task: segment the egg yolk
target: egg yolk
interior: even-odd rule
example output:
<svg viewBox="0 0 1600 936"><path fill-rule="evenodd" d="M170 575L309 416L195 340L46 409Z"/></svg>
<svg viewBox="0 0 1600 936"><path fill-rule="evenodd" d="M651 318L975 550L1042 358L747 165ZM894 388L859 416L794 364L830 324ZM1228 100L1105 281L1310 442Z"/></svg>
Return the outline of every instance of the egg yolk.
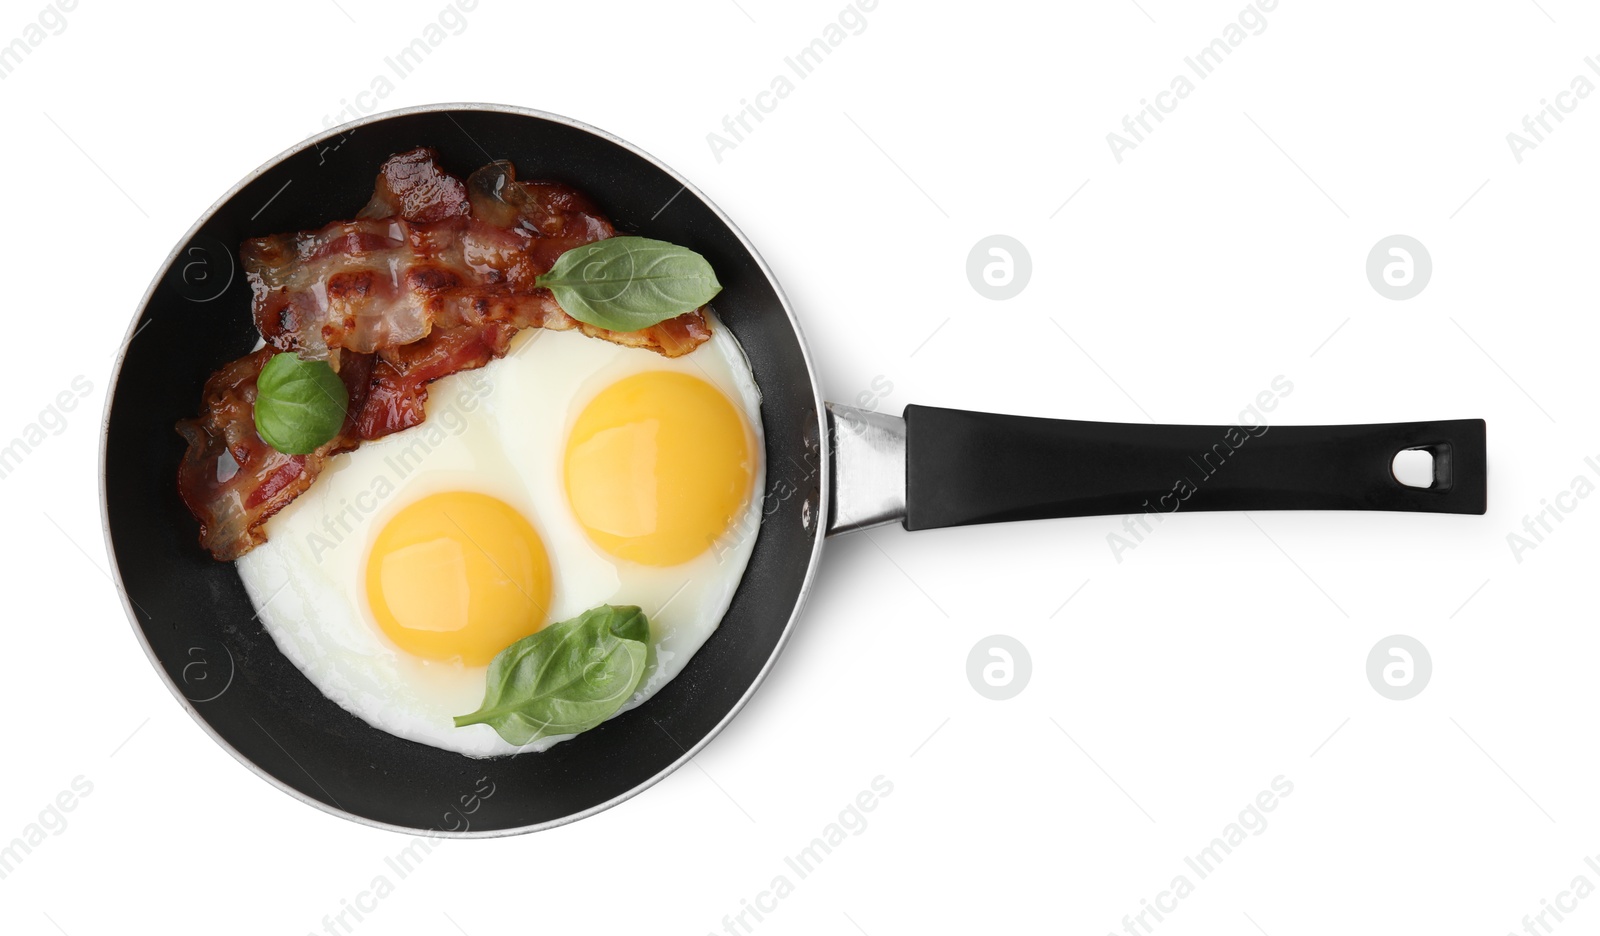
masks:
<svg viewBox="0 0 1600 936"><path fill-rule="evenodd" d="M748 497L752 483L752 437L740 413L720 390L703 380L679 372L651 371L624 378L604 389L581 411L568 438L564 459L566 493L576 518L595 544L615 557L653 566L677 565L705 552L727 530Z"/></svg>
<svg viewBox="0 0 1600 936"><path fill-rule="evenodd" d="M508 645L539 630L546 621L552 587L552 573L544 545L527 518L509 505L493 497L474 492L446 492L428 496L404 507L381 529L370 550L366 572L367 601L381 630L398 648L418 657L436 660L458 659L470 666L484 665Z"/></svg>

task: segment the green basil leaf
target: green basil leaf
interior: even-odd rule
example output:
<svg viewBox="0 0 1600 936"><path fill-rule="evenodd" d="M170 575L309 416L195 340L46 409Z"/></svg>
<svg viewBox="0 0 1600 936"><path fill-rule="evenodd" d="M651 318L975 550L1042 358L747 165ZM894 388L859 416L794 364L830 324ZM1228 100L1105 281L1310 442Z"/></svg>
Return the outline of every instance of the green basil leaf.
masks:
<svg viewBox="0 0 1600 936"><path fill-rule="evenodd" d="M692 250L658 240L619 235L568 250L560 256L552 269L536 278L536 285L550 288L562 310L581 322L615 331L637 331L701 307L722 289L706 259Z"/></svg>
<svg viewBox="0 0 1600 936"><path fill-rule="evenodd" d="M570 620L552 624L497 653L487 671L485 700L478 711L453 719L457 727L481 723L491 725L506 742L521 746L546 737L574 734L593 728L615 713L633 694L647 669L649 621L638 607L602 605Z"/></svg>
<svg viewBox="0 0 1600 936"><path fill-rule="evenodd" d="M308 454L335 438L345 421L348 404L348 393L342 381L326 361L303 361L295 353L279 353L270 358L257 378L257 395L254 405L254 419L257 432L263 440L280 452L293 455Z"/></svg>

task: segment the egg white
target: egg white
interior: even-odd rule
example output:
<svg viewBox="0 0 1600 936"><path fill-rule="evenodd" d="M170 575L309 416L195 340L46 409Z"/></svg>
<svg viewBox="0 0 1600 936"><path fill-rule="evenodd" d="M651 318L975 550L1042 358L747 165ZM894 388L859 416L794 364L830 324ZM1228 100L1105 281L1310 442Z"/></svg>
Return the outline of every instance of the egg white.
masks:
<svg viewBox="0 0 1600 936"><path fill-rule="evenodd" d="M542 538L552 566L551 622L565 620L599 604L638 605L651 620L650 669L623 711L639 706L678 674L719 624L743 575L760 528L764 467L760 397L746 358L732 335L712 317L713 339L688 355L673 359L567 332L527 329L517 335L506 357L477 370L449 376L431 383L425 423L330 459L314 485L265 524L268 540L235 563L260 620L279 648L324 695L375 727L396 736L477 757L543 750L571 736L545 738L521 748L506 743L487 724L455 728L451 717L473 712L483 701L486 667L425 660L399 650L381 633L367 605L365 572L368 552L379 531L403 506L441 491L476 491L499 498L522 513ZM615 558L592 545L567 504L562 474L567 431L587 403L607 386L631 374L655 370L685 372L716 385L742 414L752 434L754 467L751 494L729 530L714 547L678 567L650 567Z"/></svg>

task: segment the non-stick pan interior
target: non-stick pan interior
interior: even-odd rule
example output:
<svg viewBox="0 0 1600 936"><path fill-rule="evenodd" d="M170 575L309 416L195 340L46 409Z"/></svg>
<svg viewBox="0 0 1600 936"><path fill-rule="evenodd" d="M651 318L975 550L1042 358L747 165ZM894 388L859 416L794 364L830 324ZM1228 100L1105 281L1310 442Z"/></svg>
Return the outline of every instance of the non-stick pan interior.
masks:
<svg viewBox="0 0 1600 936"><path fill-rule="evenodd" d="M163 674L201 722L239 756L291 793L363 821L411 829L494 834L557 823L609 805L665 773L710 736L753 689L781 644L808 582L826 514L824 466L816 390L801 340L776 285L733 227L678 177L619 141L559 118L511 109L466 107L409 111L367 121L304 146L263 168L208 215L168 262L135 322L108 408L104 456L104 492L109 544L137 625ZM622 230L690 246L709 258L724 288L713 306L744 347L763 396L767 475L763 522L746 575L721 626L680 675L647 704L544 753L479 761L394 737L369 726L321 695L265 635L232 565L214 561L196 545L197 526L177 497L174 472L183 447L172 424L196 411L202 383L215 368L254 346L249 290L236 261L237 246L246 237L315 227L354 215L369 197L377 168L386 156L420 145L435 147L447 167L462 176L492 159L512 159L521 178L563 180L589 193ZM492 783L493 795L473 797Z"/></svg>

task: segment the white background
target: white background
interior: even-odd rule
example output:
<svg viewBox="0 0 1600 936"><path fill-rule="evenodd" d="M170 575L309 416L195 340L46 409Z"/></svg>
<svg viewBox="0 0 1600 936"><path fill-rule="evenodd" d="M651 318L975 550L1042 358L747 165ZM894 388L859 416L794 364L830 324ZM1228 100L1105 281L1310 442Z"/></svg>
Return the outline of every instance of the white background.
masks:
<svg viewBox="0 0 1600 936"><path fill-rule="evenodd" d="M1600 13L1574 0L1457 4L1286 1L1120 165L1104 138L1239 14L1239 0L944 4L886 0L743 142L717 160L705 138L838 16L841 0L527 4L485 0L381 106L479 100L540 107L610 129L685 173L741 225L775 270L802 318L829 397L846 401L884 377L889 412L911 402L1102 420L1227 423L1280 373L1295 387L1272 417L1278 424L1484 417L1490 426L1489 515L1180 514L1117 563L1105 539L1120 521L1098 518L908 534L896 527L831 542L790 647L749 708L690 765L624 806L549 833L443 845L357 926L357 933L716 932L877 775L894 783L869 822L753 928L760 934L1114 930L1152 898L1276 776L1294 784L1269 821L1154 930L1158 933L1509 933L1581 875L1600 887L1600 804L1595 793L1594 562L1600 499L1585 500L1519 563L1506 538L1600 457L1594 382L1598 97L1585 101L1519 164L1505 137L1600 54ZM154 918L165 932L309 933L361 893L407 840L314 811L252 776L187 717L146 663L106 576L96 489L99 417L115 353L150 277L197 215L255 165L320 128L438 14L443 1L145 5L86 0L0 84L4 132L6 325L0 441L18 435L80 373L93 387L66 423L0 484L6 519L1 842L18 834L80 774L94 790L0 885L5 931L89 936ZM989 702L967 684L967 652L992 633L1012 634L1032 651L1033 681L1013 701ZM1409 302L1380 298L1363 272L1368 250L1394 232L1418 237L1433 255L1433 281ZM1018 298L989 302L967 285L967 251L994 232L1026 244L1035 273ZM1380 698L1364 676L1368 650L1399 632L1431 649L1433 680L1405 703ZM0 43L19 37L41 4L26 0L0 13ZM1578 933L1600 927L1600 899L1587 898L1555 930Z"/></svg>

